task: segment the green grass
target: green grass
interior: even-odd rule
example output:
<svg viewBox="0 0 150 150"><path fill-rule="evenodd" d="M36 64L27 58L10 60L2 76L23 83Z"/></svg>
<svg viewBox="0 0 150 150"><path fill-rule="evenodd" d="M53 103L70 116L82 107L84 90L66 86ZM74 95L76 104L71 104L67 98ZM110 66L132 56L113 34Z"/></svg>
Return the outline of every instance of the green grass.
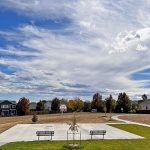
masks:
<svg viewBox="0 0 150 150"><path fill-rule="evenodd" d="M150 150L150 128L136 125L129 125L121 124L117 124L115 125L110 125L112 126L120 129L125 130L132 133L145 137L145 139L127 140L94 140L82 141L82 150ZM22 142L10 143L0 147L0 150L67 150L64 145L66 144L66 141L42 141L38 142L36 141L34 142Z"/></svg>

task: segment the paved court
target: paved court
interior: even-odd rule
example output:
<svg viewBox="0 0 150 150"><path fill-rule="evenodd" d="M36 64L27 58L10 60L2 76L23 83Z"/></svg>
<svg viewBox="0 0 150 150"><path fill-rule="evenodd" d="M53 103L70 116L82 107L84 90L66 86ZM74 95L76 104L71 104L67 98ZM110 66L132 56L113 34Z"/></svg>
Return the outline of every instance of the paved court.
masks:
<svg viewBox="0 0 150 150"><path fill-rule="evenodd" d="M36 131L51 130L55 132L55 134L53 138L53 140L66 140L67 138L67 132L69 128L70 127L66 124L55 123L53 124L19 124L15 126L0 134L0 145L2 145L5 143L13 142L18 141L33 141L38 140L38 137L36 135ZM84 124L79 124L79 129L81 132L82 140L86 140L90 139L89 131L92 130L106 130L107 132L105 136L105 139L138 139L143 138L143 137L127 132L110 126L106 124L96 123L94 124L88 123ZM99 136L93 136L93 139L102 139L102 135L97 135ZM49 137L40 137L40 140L48 140L51 138ZM79 135L76 135L76 139L79 139ZM71 134L70 136L70 141L71 139Z"/></svg>

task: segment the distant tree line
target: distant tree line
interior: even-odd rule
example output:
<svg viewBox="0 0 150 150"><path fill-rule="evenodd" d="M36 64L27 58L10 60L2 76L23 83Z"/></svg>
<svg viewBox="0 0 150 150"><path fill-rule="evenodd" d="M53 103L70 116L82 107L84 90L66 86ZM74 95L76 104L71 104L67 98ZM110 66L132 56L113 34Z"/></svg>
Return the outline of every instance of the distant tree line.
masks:
<svg viewBox="0 0 150 150"><path fill-rule="evenodd" d="M56 98L52 99L51 104L51 113L59 113L60 111L60 105L62 104L66 105L67 109L67 112L90 112L94 110L94 111L98 112L102 112L113 113L111 112L120 113L125 113L136 112L137 105L138 104L133 101L131 101L128 95L124 92L123 93L119 93L117 100L114 99L112 95L110 95L106 98L103 101L102 96L100 93L95 93L91 101L85 101L79 98L70 99L70 100ZM22 99L21 97L17 104L17 109L18 115L26 115L30 111L29 108L30 102L28 98L23 97ZM44 109L44 104L47 102L43 100L41 100L37 103L36 110L37 111L43 111ZM145 93L142 97L143 100L147 99L147 97Z"/></svg>

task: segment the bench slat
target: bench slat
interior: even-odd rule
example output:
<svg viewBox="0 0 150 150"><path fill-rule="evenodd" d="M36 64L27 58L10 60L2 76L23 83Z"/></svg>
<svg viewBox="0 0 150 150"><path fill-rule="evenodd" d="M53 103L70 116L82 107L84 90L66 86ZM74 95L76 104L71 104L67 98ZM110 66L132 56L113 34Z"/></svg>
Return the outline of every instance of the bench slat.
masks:
<svg viewBox="0 0 150 150"><path fill-rule="evenodd" d="M90 135L105 135L106 134L106 130L91 130L90 133Z"/></svg>
<svg viewBox="0 0 150 150"><path fill-rule="evenodd" d="M37 136L54 136L54 131L38 131L36 132Z"/></svg>

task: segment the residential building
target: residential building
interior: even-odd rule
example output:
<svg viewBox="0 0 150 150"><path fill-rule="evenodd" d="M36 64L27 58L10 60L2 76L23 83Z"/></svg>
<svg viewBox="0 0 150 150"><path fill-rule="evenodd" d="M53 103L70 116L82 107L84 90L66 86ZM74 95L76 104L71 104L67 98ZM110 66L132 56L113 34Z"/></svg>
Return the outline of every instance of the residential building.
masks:
<svg viewBox="0 0 150 150"><path fill-rule="evenodd" d="M138 110L150 110L150 99L148 99L144 100L138 101Z"/></svg>
<svg viewBox="0 0 150 150"><path fill-rule="evenodd" d="M12 116L17 115L16 104L16 102L15 101L3 100L1 101L0 102L0 115L3 116Z"/></svg>

